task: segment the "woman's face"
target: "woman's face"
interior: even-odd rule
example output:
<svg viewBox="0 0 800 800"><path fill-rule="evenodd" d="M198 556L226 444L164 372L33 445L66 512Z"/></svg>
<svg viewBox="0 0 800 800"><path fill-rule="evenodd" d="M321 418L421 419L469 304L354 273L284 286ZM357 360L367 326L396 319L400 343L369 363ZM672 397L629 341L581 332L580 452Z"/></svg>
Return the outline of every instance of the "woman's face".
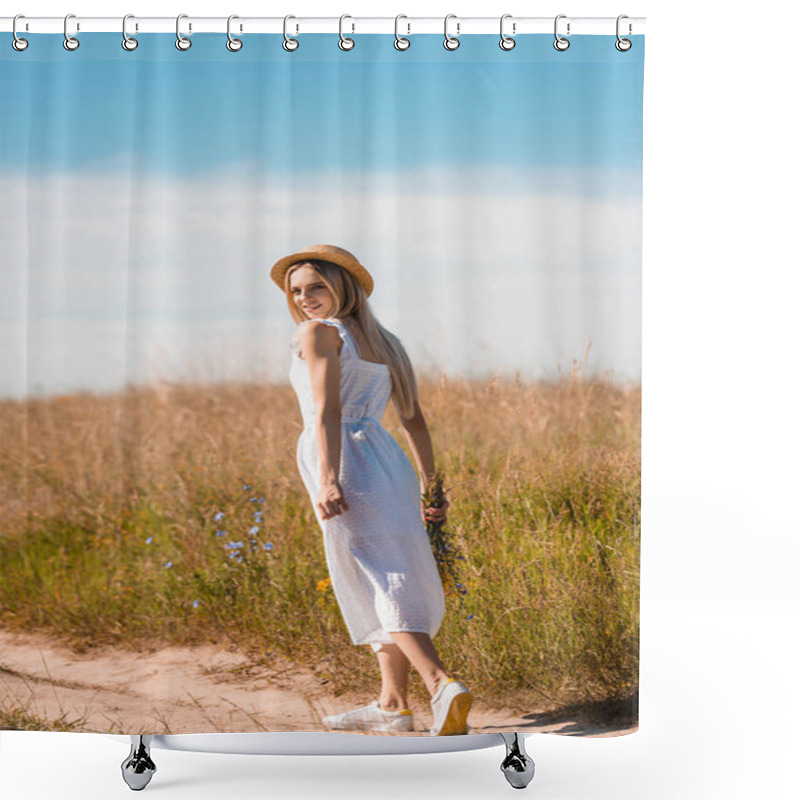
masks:
<svg viewBox="0 0 800 800"><path fill-rule="evenodd" d="M334 298L326 285L312 267L306 265L296 269L290 276L290 291L295 304L310 318L327 318L334 310Z"/></svg>

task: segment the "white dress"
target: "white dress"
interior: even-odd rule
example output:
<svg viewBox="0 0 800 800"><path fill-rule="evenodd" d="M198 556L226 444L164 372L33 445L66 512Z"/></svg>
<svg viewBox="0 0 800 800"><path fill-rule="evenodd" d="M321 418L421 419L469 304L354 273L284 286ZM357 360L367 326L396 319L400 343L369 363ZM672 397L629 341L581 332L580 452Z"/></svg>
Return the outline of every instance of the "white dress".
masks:
<svg viewBox="0 0 800 800"><path fill-rule="evenodd" d="M290 345L293 350L290 379L298 398L304 424L296 449L298 467L322 532L327 564L333 590L353 644L370 644L376 652L383 643L393 643L388 631L420 631L435 636L444 616L445 602L442 584L421 514L419 476L403 450L381 423L391 392L391 378L388 366L360 359L357 344L344 324L337 319L320 319L322 323L336 327L343 342L340 353L341 381L342 436L339 481L349 509L324 521L318 509L319 463L314 417L315 411L307 363L298 356L297 332Z"/></svg>

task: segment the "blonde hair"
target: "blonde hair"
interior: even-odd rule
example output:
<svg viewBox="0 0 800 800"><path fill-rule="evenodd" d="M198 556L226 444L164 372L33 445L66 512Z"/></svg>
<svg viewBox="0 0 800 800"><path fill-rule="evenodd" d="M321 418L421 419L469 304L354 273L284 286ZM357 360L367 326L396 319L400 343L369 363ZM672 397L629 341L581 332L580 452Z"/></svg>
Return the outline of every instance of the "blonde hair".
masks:
<svg viewBox="0 0 800 800"><path fill-rule="evenodd" d="M284 286L290 313L297 323L311 319L294 302L291 291L290 278L294 271L303 266L309 266L317 273L334 298L334 318L351 316L357 320L364 337L379 360L387 365L391 376L392 388L392 399L401 417L410 418L415 414L415 402L418 398L418 389L412 365L404 347L398 337L380 324L370 309L366 293L356 278L347 270L334 263L319 259L311 259L293 264L285 273Z"/></svg>

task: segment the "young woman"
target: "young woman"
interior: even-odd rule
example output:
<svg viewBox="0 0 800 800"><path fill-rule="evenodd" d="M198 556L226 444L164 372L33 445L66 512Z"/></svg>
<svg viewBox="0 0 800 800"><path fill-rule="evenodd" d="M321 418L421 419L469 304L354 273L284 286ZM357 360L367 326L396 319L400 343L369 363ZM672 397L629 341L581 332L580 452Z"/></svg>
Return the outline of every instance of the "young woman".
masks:
<svg viewBox="0 0 800 800"><path fill-rule="evenodd" d="M429 735L467 734L472 694L445 671L432 642L445 612L444 592L425 527L425 520L446 521L447 508L425 507L418 497L435 470L430 435L417 399L417 386L411 364L400 340L376 321L366 300L373 290L373 278L350 252L331 245L314 245L277 261L270 272L273 280L286 294L290 313L299 326L292 343L291 383L298 397L304 424L297 446L297 464L320 525L332 586L353 644L370 644L377 655L382 677L382 692L378 701L322 720L332 729L395 732L415 730L406 695L409 664L416 668L432 696L433 724ZM402 448L380 423L391 397L419 469L419 478Z"/></svg>

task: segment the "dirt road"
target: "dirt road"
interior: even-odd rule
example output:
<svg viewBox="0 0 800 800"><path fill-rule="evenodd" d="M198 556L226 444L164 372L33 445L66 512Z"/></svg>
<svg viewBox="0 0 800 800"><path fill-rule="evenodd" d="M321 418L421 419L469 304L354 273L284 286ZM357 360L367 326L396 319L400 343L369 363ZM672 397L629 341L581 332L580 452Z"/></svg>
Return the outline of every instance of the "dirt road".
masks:
<svg viewBox="0 0 800 800"><path fill-rule="evenodd" d="M273 659L269 666L255 663L237 649L217 646L171 647L138 654L112 648L94 649L86 654L75 653L44 634L0 631L0 707L6 712L23 708L28 716L46 720L55 731L68 729L55 720L75 723L69 730L105 733L179 733L289 731L326 731L320 718L378 699L372 696L332 696L313 672L286 659ZM547 732L586 736L613 736L633 732L636 727L603 727L532 710L516 715L483 706L477 695L469 716L470 734L506 731ZM427 733L433 718L429 707L415 707L415 734Z"/></svg>

